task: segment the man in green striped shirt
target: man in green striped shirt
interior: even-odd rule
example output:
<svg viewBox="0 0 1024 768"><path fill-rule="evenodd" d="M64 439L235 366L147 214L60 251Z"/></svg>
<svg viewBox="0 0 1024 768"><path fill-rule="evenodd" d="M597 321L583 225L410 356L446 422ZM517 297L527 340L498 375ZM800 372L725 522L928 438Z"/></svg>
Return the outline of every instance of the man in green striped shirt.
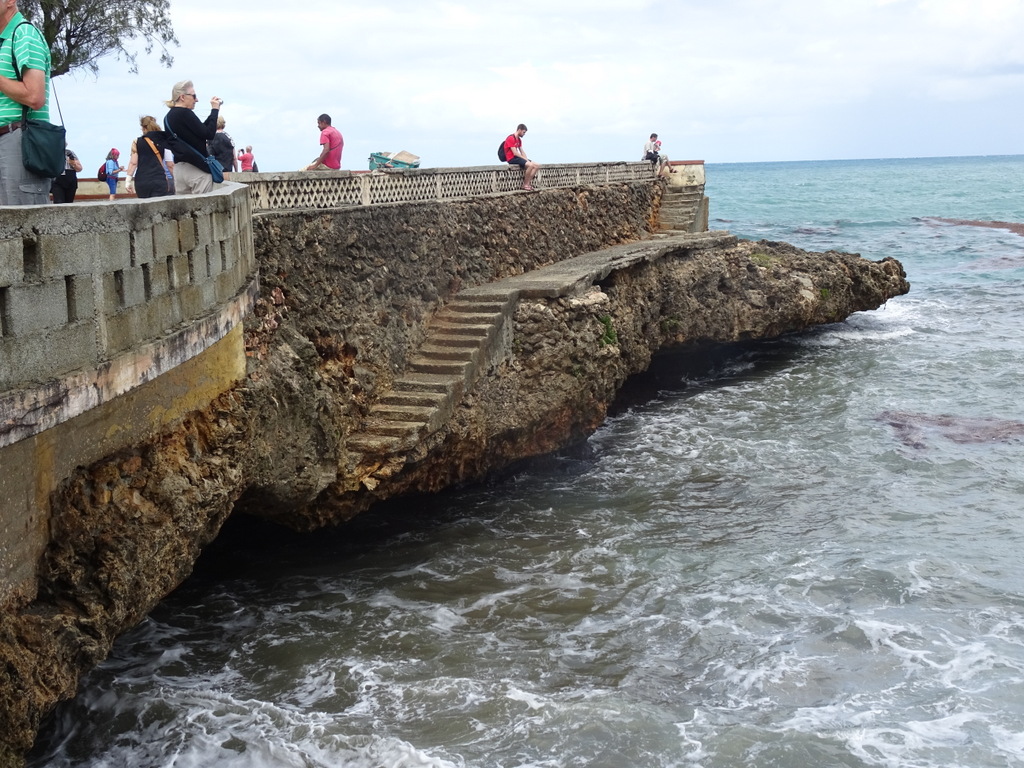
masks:
<svg viewBox="0 0 1024 768"><path fill-rule="evenodd" d="M25 19L18 9L18 0L0 0L0 112L0 205L45 204L49 202L50 179L38 176L23 167L21 149L21 124L24 106L29 107L28 118L49 119L48 106L49 77L51 62L49 49L41 33ZM21 72L20 79L15 69L15 59Z"/></svg>

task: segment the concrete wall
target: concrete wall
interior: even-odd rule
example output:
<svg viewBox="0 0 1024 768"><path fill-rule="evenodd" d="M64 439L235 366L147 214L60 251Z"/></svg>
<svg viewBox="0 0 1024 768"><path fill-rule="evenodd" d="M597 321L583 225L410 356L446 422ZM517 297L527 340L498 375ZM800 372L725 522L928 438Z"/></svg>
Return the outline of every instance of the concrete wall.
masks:
<svg viewBox="0 0 1024 768"><path fill-rule="evenodd" d="M236 295L254 268L250 206L245 189L233 184L207 196L87 203L64 206L0 208L0 447L54 423L27 424L17 416L27 408L26 390L46 389L48 383L69 372L93 368L206 314ZM49 405L53 395L43 395Z"/></svg>
<svg viewBox="0 0 1024 768"><path fill-rule="evenodd" d="M670 165L675 172L668 175L666 180L670 187L691 187L698 186L703 187L706 183L705 168L703 159L693 161L671 161Z"/></svg>
<svg viewBox="0 0 1024 768"><path fill-rule="evenodd" d="M256 297L250 198L244 186L229 184L209 195L63 205L0 208L0 606L16 596L32 596L34 563L46 540L48 497L69 471L152 435L192 409L202 407L244 375L245 358L239 323Z"/></svg>

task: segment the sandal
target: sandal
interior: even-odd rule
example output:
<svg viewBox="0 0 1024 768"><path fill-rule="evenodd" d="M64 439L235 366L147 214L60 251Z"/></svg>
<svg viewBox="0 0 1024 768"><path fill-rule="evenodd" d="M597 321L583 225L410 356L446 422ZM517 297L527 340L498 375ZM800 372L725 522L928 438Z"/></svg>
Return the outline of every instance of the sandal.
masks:
<svg viewBox="0 0 1024 768"><path fill-rule="evenodd" d="M528 191L535 191L533 187L529 185L524 184L522 188L523 190Z"/></svg>

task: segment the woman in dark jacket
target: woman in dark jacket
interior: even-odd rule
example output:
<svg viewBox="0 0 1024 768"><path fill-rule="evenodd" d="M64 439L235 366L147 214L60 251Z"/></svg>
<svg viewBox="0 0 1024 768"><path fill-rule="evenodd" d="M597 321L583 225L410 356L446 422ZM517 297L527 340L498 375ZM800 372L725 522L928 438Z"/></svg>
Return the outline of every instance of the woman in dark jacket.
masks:
<svg viewBox="0 0 1024 768"><path fill-rule="evenodd" d="M222 166L223 172L238 172L238 162L233 141L225 130L226 122L221 114L217 120L217 132L214 138L208 144L208 153L216 157Z"/></svg>
<svg viewBox="0 0 1024 768"><path fill-rule="evenodd" d="M165 119L165 124L171 136L171 147L174 153L174 178L177 194L202 194L212 191L214 184L205 160L207 153L207 142L216 136L217 120L222 101L218 96L211 99L211 113L203 122L194 113L197 97L192 81L181 81L173 86L171 99L165 103L170 109Z"/></svg>
<svg viewBox="0 0 1024 768"><path fill-rule="evenodd" d="M134 190L139 198L149 198L173 194L173 187L170 182L170 173L164 161L164 152L167 147L167 137L165 132L161 130L154 117L146 115L140 118L140 125L143 132L142 136L133 141L130 160L127 170L127 180L128 192Z"/></svg>

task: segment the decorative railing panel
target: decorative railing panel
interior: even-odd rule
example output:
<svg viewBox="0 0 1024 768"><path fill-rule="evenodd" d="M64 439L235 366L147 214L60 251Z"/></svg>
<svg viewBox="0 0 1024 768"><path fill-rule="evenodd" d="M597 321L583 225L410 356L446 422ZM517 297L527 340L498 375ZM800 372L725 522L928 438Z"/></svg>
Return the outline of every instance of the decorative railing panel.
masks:
<svg viewBox="0 0 1024 768"><path fill-rule="evenodd" d="M321 209L406 202L442 201L515 191L521 188L523 175L521 170L507 166L480 166L460 168L381 170L370 172L335 171L244 174L233 174L230 179L248 184L253 207L256 211L303 209ZM651 182L654 178L651 164L646 162L542 165L533 185L539 188L563 188L590 185Z"/></svg>

